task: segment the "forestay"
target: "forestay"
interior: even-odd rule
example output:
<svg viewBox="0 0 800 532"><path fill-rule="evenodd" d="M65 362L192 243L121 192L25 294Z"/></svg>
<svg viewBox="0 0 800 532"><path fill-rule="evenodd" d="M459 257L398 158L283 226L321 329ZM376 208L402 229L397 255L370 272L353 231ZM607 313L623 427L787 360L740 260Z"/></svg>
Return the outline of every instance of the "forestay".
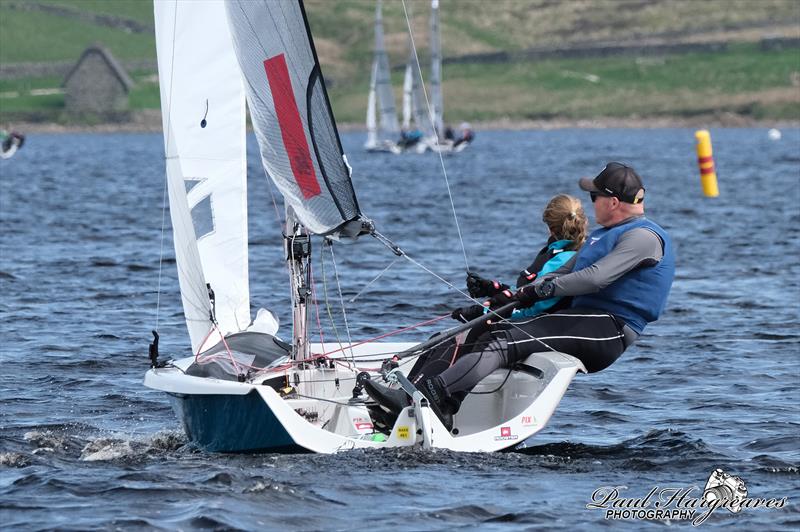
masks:
<svg viewBox="0 0 800 532"><path fill-rule="evenodd" d="M210 313L212 308L205 283L210 284L216 295L216 318L223 334L245 329L250 322L248 277L245 124L245 106L244 89L227 25L217 23L226 16L222 0L189 3L171 0L155 2L155 26L171 220L174 234L177 266L184 310L193 349L196 353L211 329Z"/></svg>
<svg viewBox="0 0 800 532"><path fill-rule="evenodd" d="M247 99L264 167L301 223L311 232L324 235L351 235L361 230L360 212L329 103L316 53L302 5L296 1L277 1L255 2L247 0L234 0L226 4L234 45L241 70L245 78Z"/></svg>

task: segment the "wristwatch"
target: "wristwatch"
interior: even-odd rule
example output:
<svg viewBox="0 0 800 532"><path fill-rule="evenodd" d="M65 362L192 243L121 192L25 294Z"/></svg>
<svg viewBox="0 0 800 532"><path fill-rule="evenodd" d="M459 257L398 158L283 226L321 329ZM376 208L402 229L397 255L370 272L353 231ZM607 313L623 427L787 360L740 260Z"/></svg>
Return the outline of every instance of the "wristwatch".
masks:
<svg viewBox="0 0 800 532"><path fill-rule="evenodd" d="M555 290L555 283L550 280L546 280L540 284L535 287L536 294L542 299L547 299L552 298Z"/></svg>

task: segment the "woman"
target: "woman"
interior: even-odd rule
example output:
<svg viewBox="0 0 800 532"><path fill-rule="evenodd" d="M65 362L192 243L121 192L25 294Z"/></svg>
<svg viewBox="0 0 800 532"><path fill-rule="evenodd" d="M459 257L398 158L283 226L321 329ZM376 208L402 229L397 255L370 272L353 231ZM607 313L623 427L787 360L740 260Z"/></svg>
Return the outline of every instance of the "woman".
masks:
<svg viewBox="0 0 800 532"><path fill-rule="evenodd" d="M547 243L539 252L530 266L521 272L517 280L517 288L530 283L536 278L556 270L574 256L585 240L588 228L588 221L580 200L565 194L559 194L550 200L543 212L542 219L547 226L550 234ZM482 342L475 342L487 328L480 326L465 332L420 355L408 376L413 383L434 377L453 365L459 356L482 348ZM408 403L408 398L402 390L391 389L368 380L364 387L368 394L379 403L382 409L372 408L373 419L379 424L384 424L391 428L397 415ZM509 286L498 281L485 279L475 274L467 273L467 288L472 298L489 298L509 289ZM528 308L516 310L510 317L510 321L564 308L570 303L564 298L556 297L540 301ZM467 322L489 311L485 304L456 309L452 315L454 319ZM504 323L497 323L494 328L512 326ZM459 405L463 397L457 397Z"/></svg>
<svg viewBox="0 0 800 532"><path fill-rule="evenodd" d="M588 220L579 199L565 194L559 194L551 199L543 212L542 220L547 226L550 233L547 243L539 252L531 265L519 274L516 285L519 288L532 282L537 278L558 269L576 254L585 240L588 229ZM467 276L467 285L471 298L493 297L498 293L509 289L509 286L497 281L484 279L470 272ZM515 311L511 319L530 316L566 307L569 303L562 298L551 298L537 303L529 308ZM453 317L462 321L470 321L486 310L477 305L454 311ZM466 314L458 315L463 310Z"/></svg>

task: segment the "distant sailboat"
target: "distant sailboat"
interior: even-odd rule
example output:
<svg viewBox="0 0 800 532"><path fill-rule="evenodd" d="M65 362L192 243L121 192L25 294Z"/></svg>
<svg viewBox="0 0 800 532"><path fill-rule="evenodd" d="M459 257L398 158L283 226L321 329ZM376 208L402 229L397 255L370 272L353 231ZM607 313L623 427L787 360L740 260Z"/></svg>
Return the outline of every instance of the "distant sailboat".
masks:
<svg viewBox="0 0 800 532"><path fill-rule="evenodd" d="M0 130L0 158L4 159L8 159L15 155L18 150L23 146L25 139L24 135L15 131L9 133L3 130Z"/></svg>
<svg viewBox="0 0 800 532"><path fill-rule="evenodd" d="M455 139L450 129L444 123L444 104L442 86L442 60L439 0L431 0L430 31L431 75L430 81L431 91L431 116L430 121L433 126L433 130L425 139L425 145L433 151L448 153L460 152L468 146L474 137L474 133L468 123L461 123L461 138Z"/></svg>
<svg viewBox="0 0 800 532"><path fill-rule="evenodd" d="M194 356L160 362L157 330L150 348L151 369L145 373L144 385L167 394L190 442L211 452L304 451L331 453L346 449L412 446L469 451L495 451L515 446L544 427L582 363L575 358L558 352L535 353L511 371L499 370L477 385L454 418L455 429L450 433L403 374L423 349L447 339L484 319L450 329L421 345L396 342L310 343L308 306L315 303L311 270L312 238L326 245L370 234L401 255L403 251L387 241L361 213L330 105L302 1L207 0L196 3L163 0L155 1L155 20L169 205L183 310ZM278 339L278 320L262 308L252 322L248 267L245 100L249 109L263 168L284 199L286 221L283 238L292 302L291 343ZM400 366L385 373L401 382L412 400L388 431L375 429L362 388L364 379L378 378L375 368L396 355Z"/></svg>
<svg viewBox="0 0 800 532"><path fill-rule="evenodd" d="M396 142L400 133L390 76L388 56L385 49L382 19L382 1L378 0L375 15L375 42L366 120L367 130L367 140L364 147L369 151L397 151Z"/></svg>
<svg viewBox="0 0 800 532"><path fill-rule="evenodd" d="M439 0L432 0L431 4L430 27L431 78L430 82L431 88L432 120L435 133L438 135L440 141L443 140L444 130L443 112L444 106L441 84L442 80L441 71L441 65L442 59L439 14Z"/></svg>
<svg viewBox="0 0 800 532"><path fill-rule="evenodd" d="M403 137L400 142L402 148L423 152L428 148L424 139L430 139L433 134L433 129L427 109L423 83L420 74L419 66L413 44L410 31L409 30L408 41L408 59L405 67L403 88L402 125ZM412 19L410 11L410 5L408 5L409 19Z"/></svg>

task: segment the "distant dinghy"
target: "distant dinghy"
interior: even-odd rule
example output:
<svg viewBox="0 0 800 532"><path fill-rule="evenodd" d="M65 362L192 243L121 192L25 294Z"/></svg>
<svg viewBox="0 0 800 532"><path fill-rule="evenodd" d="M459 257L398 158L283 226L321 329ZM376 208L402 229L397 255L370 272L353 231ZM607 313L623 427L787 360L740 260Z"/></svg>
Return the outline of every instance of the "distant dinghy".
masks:
<svg viewBox="0 0 800 532"><path fill-rule="evenodd" d="M310 343L308 305L314 302L311 273L312 237L330 244L369 235L385 240L360 210L329 102L302 1L265 2L208 0L192 4L176 0L154 2L168 192L178 275L185 319L194 356L161 362L157 330L150 348L151 369L146 372L143 384L168 396L190 442L206 450L224 452L333 452L356 448L417 447L473 451L496 451L516 446L545 426L577 371L585 371L578 359L558 352L536 353L512 370L499 370L482 381L455 417L454 430L449 433L412 385L408 391L412 399L391 428L379 432L369 413L370 401L363 391L364 380L380 378L376 370L397 354L400 362L386 375L400 380L425 345L403 342ZM270 311L260 310L252 324L248 265L245 100L250 111L263 167L282 195L286 209L284 241L292 298L292 342L284 342L277 336L279 324ZM443 332L434 342L452 337L462 326Z"/></svg>
<svg viewBox="0 0 800 532"><path fill-rule="evenodd" d="M367 128L367 139L365 146L366 151L393 152L399 152L396 142L400 132L395 106L390 74L388 57L385 49L382 16L382 1L378 0L376 7L374 31L375 35L374 56L371 73L370 88L368 100L366 124Z"/></svg>
<svg viewBox="0 0 800 532"><path fill-rule="evenodd" d="M0 158L8 159L15 155L20 148L24 145L25 140L25 136L19 132L13 131L9 133L5 131L0 131Z"/></svg>

